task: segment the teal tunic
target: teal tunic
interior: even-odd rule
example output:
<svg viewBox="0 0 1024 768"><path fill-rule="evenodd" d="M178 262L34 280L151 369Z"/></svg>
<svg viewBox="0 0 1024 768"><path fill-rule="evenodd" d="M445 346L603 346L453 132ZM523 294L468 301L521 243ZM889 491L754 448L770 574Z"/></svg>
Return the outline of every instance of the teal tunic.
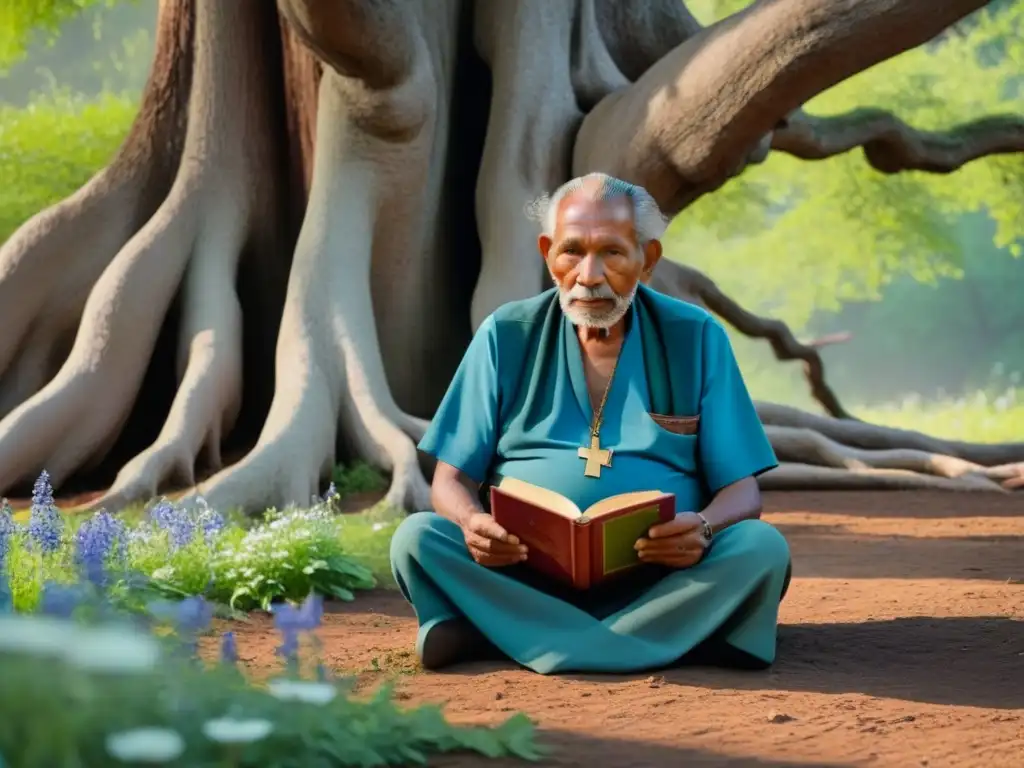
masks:
<svg viewBox="0 0 1024 768"><path fill-rule="evenodd" d="M641 288L630 312L619 365L609 391L601 432L601 446L614 449L611 466L602 468L600 478L585 477L577 449L588 444L592 412L585 379L582 352L573 326L559 309L555 292L505 306L486 319L475 335L419 449L486 485L507 475L549 488L570 498L582 509L612 494L655 489L676 494L678 512L702 509L720 488L776 466L776 460L745 387L723 328L706 311ZM399 586L414 607L420 623L420 642L438 622L461 616L473 623L495 646L517 662L540 673L639 670L671 664L711 636L767 664L774 660L777 612L789 559L787 543L774 528L760 521L746 521L720 532L707 556L695 567L677 571L645 566L625 580L581 593L545 581L525 566L490 570L472 561L458 527L428 511L410 516L398 529L392 543L392 564ZM658 425L651 414L701 417L696 435L678 435Z"/></svg>

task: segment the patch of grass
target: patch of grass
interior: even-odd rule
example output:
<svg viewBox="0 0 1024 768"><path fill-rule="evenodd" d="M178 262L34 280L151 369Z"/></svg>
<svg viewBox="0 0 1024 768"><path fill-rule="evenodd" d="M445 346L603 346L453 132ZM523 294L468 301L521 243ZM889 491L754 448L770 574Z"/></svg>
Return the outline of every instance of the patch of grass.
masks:
<svg viewBox="0 0 1024 768"><path fill-rule="evenodd" d="M77 191L88 179L113 158L128 131L137 111L136 99L107 93L93 100L82 100L64 91L36 96L26 108L17 108L0 104L0 208L0 243L4 242L22 223L40 211Z"/></svg>
<svg viewBox="0 0 1024 768"><path fill-rule="evenodd" d="M366 462L358 461L349 466L338 464L333 468L331 481L339 497L343 498L356 494L381 492L387 489L388 482L386 477Z"/></svg>
<svg viewBox="0 0 1024 768"><path fill-rule="evenodd" d="M1024 390L1008 389L1000 393L977 392L971 397L928 401L917 397L909 397L896 404L881 407L852 409L858 417L868 421L889 426L919 431L942 438L989 443L1021 441L1024 437Z"/></svg>

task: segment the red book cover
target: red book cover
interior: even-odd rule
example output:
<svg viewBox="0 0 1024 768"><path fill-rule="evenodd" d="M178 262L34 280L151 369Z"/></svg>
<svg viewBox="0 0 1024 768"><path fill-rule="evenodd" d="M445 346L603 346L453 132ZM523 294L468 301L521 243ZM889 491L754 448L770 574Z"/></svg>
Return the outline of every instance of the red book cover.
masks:
<svg viewBox="0 0 1024 768"><path fill-rule="evenodd" d="M491 512L497 523L518 538L530 549L526 564L545 575L579 589L585 589L627 572L640 563L632 546L654 525L673 519L675 515L675 496L655 490L622 494L606 498L582 511L569 499L553 491L512 478L506 478L491 488Z"/></svg>

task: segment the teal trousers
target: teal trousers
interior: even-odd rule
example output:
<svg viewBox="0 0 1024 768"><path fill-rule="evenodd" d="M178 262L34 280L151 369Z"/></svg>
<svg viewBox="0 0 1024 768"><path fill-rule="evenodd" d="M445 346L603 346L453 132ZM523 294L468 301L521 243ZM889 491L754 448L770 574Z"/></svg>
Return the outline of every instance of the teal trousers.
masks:
<svg viewBox="0 0 1024 768"><path fill-rule="evenodd" d="M760 520L745 520L720 532L703 561L686 570L672 570L644 565L626 578L581 593L548 581L524 565L493 569L479 565L470 557L460 527L434 513L422 512L411 515L398 527L391 544L391 564L398 586L415 611L419 624L419 646L431 628L444 621L464 616L504 655L541 675L570 672L625 673L667 667L713 643L729 654L769 666L775 659L779 603L788 582L790 555L787 543L778 529Z"/></svg>

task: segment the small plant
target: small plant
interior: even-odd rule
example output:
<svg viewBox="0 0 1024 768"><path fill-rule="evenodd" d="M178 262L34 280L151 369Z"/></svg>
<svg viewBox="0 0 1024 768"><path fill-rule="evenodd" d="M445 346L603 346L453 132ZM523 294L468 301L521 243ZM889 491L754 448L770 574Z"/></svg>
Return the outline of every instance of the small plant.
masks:
<svg viewBox="0 0 1024 768"><path fill-rule="evenodd" d="M354 590L375 587L376 579L370 570L346 556L339 534L339 521L321 505L308 510L270 511L262 524L249 531L232 530L219 541L212 562L213 578L210 593L218 599L224 599L231 607L243 610L258 606L268 610L272 601L300 599L311 591L348 601L354 598Z"/></svg>

